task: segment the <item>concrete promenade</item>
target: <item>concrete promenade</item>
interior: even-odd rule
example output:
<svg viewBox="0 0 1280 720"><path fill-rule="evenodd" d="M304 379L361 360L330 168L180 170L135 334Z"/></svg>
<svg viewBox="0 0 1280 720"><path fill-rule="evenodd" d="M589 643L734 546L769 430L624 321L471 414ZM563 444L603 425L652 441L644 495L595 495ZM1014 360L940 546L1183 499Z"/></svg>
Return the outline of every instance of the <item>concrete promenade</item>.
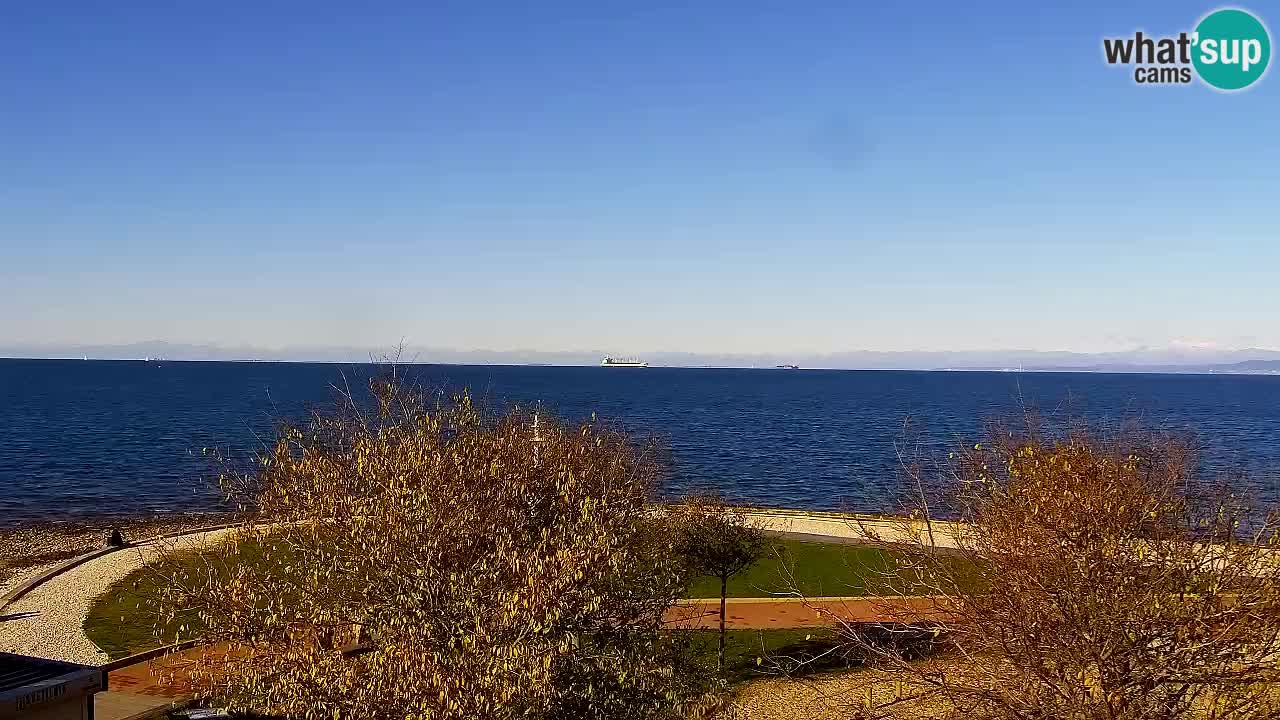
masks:
<svg viewBox="0 0 1280 720"><path fill-rule="evenodd" d="M943 548L955 548L959 525L954 522L936 520L929 523L887 516L828 512L799 511L780 509L750 509L741 510L748 523L768 532L812 538L816 541L831 542L843 541L858 544L931 544Z"/></svg>

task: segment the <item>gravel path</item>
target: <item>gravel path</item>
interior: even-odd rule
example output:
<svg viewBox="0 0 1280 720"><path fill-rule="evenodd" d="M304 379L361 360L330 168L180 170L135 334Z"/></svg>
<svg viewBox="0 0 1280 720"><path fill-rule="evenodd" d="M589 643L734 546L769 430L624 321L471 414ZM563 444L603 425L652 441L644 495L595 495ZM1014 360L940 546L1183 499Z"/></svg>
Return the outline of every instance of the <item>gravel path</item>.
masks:
<svg viewBox="0 0 1280 720"><path fill-rule="evenodd" d="M64 558L55 561L27 560L23 566L17 568L0 566L0 597L25 581L56 566L68 558ZM0 609L0 616L6 615L4 611Z"/></svg>
<svg viewBox="0 0 1280 720"><path fill-rule="evenodd" d="M103 547L106 537L112 529L119 529L127 540L138 541L170 533L207 527L234 521L234 517L226 513L165 513L161 514L130 516L107 515L81 517L70 520L32 523L24 526L0 527L0 595L27 578L34 576L64 561Z"/></svg>
<svg viewBox="0 0 1280 720"><path fill-rule="evenodd" d="M130 573L157 559L162 552L171 549L191 549L223 541L237 529L229 528L192 534L173 539L149 541L96 558L59 575L36 587L29 593L0 610L0 652L9 652L94 665L105 663L109 659L83 634L82 625L92 601Z"/></svg>

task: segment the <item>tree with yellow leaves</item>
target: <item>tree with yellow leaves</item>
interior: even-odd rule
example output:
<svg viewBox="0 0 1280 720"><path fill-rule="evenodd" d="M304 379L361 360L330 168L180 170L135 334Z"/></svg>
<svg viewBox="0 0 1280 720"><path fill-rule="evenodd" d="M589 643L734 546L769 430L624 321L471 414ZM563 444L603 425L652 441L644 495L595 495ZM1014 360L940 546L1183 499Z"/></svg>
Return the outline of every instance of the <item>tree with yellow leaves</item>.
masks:
<svg viewBox="0 0 1280 720"><path fill-rule="evenodd" d="M990 441L955 451L940 496L915 508L916 528L922 515L942 507L951 521L934 526L935 544L905 524L901 535L917 541L900 547L902 559L880 586L901 594L904 573L914 578L911 595L929 595L928 621L889 628L899 642L888 642L849 622L840 629L848 645L911 682L921 702L938 702L951 710L938 716L974 720L1173 720L1179 718L1262 720L1280 713L1280 528L1276 514L1248 502L1227 485L1202 481L1195 453L1179 439L1132 431L1105 439L1079 431L1054 436L996 431ZM909 702L864 711L865 717L892 717L913 707ZM943 652L928 662L917 661L922 646Z"/></svg>
<svg viewBox="0 0 1280 720"><path fill-rule="evenodd" d="M650 512L661 470L650 449L602 423L567 424L517 411L498 417L480 411L466 394L436 404L396 381L372 382L371 403L347 397L334 412L314 414L305 425L284 429L256 472L228 480L228 488L256 509L255 521L242 528L241 544L261 547L261 562L236 564L236 544L226 546L226 566L211 572L188 571L174 578L163 602L168 617L199 615L200 639L215 648L183 671L204 698L236 707L300 718L670 718L685 712L703 689L699 674L686 665L662 627L663 611L680 596L685 581L669 537L655 530Z"/></svg>

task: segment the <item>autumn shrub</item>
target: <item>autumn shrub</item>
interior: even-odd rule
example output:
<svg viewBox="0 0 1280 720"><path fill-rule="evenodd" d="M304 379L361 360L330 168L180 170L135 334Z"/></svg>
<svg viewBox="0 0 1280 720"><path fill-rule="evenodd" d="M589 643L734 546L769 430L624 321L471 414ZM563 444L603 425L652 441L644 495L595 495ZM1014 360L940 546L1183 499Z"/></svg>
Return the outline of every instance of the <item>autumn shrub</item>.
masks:
<svg viewBox="0 0 1280 720"><path fill-rule="evenodd" d="M915 594L934 595L929 621L898 629L905 634L926 632L949 651L946 662L917 663L890 643L870 642L865 628L845 622L841 631L847 642L908 679L921 697L946 701L944 717L981 719L1156 720L1197 717L1241 719L1275 717L1280 645L1280 570L1276 516L1225 485L1203 481L1195 453L1179 439L1134 432L1106 439L1076 431L1058 437L997 431L991 441L957 451L945 467L943 499L916 506L904 558L929 587ZM903 703L891 703L881 708L859 708L862 717L892 716ZM932 522L928 534L919 531L926 513L942 511L956 522Z"/></svg>
<svg viewBox="0 0 1280 720"><path fill-rule="evenodd" d="M261 563L235 565L229 544L227 563L216 571L193 570L173 579L162 600L168 617L198 613L201 640L214 649L178 671L209 701L264 713L303 718L649 718L681 716L703 698L706 685L662 625L663 611L680 596L685 580L669 534L657 530L649 512L661 473L653 454L626 434L599 422L570 424L516 410L498 417L480 410L465 393L449 401L435 400L393 381L372 383L372 403L348 400L300 425L285 428L254 472L226 478L228 490L253 507L258 519L243 528L244 538L271 548Z"/></svg>

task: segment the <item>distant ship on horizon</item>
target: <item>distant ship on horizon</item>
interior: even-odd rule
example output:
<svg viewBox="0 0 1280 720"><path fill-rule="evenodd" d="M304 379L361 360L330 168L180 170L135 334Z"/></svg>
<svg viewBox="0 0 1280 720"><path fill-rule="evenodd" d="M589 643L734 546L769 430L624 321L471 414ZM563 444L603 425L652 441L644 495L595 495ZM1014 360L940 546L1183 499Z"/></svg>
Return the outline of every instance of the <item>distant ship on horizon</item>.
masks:
<svg viewBox="0 0 1280 720"><path fill-rule="evenodd" d="M648 368L648 363L633 359L622 359L609 356L605 356L599 364L603 367L623 367L644 368Z"/></svg>
<svg viewBox="0 0 1280 720"><path fill-rule="evenodd" d="M774 367L780 369L784 369L795 370L799 369L799 366L795 364L782 364Z"/></svg>

